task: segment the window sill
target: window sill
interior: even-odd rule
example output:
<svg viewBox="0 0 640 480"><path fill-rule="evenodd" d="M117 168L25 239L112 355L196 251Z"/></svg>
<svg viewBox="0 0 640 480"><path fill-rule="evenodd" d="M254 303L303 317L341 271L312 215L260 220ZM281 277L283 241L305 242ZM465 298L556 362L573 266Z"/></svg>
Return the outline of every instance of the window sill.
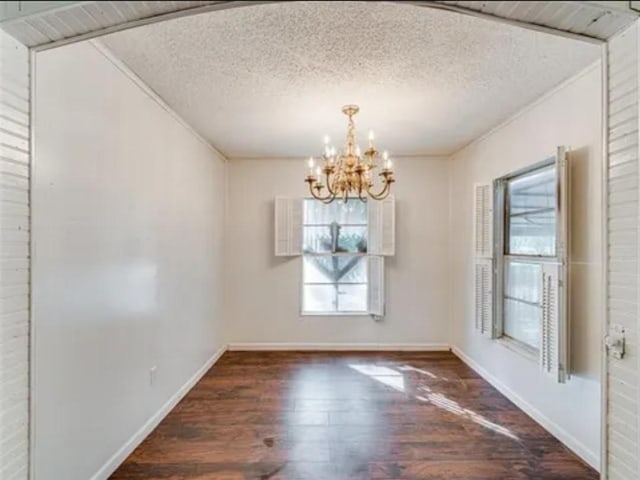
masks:
<svg viewBox="0 0 640 480"><path fill-rule="evenodd" d="M367 312L301 312L299 316L306 317L335 317L348 316L353 317L357 316L364 317L368 317L371 315Z"/></svg>
<svg viewBox="0 0 640 480"><path fill-rule="evenodd" d="M341 256L358 257L364 257L368 256L368 252L359 252L361 251L353 252L317 252L303 251L303 256L314 257L337 257Z"/></svg>
<svg viewBox="0 0 640 480"><path fill-rule="evenodd" d="M512 338L505 336L498 338L497 340L500 344L509 349L529 360L535 363L539 362L539 351L519 341Z"/></svg>

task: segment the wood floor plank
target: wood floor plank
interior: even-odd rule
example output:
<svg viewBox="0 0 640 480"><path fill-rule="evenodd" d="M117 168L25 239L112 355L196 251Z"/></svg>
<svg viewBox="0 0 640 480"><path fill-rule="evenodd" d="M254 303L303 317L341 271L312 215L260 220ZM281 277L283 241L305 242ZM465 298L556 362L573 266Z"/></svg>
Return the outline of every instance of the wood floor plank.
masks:
<svg viewBox="0 0 640 480"><path fill-rule="evenodd" d="M112 480L390 480L394 479L417 480L596 480L598 475L547 432L453 355L444 352L227 352L112 476Z"/></svg>

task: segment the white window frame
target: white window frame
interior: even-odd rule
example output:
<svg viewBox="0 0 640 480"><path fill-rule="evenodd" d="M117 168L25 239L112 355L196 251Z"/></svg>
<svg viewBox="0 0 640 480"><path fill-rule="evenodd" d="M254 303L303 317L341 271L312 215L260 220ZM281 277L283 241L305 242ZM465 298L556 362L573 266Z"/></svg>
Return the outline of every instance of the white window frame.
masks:
<svg viewBox="0 0 640 480"><path fill-rule="evenodd" d="M541 357L542 339L539 347L535 348L524 342L504 334L505 267L508 260L520 260L541 265L542 270L546 264L554 264L562 261L563 252L558 249L558 237L561 233L560 229L556 227L556 250L554 256L542 255L531 255L509 254L507 245L509 228L508 221L508 183L513 180L556 165L556 157L553 156L494 180L493 188L494 194L493 203L494 207L493 224L493 256L495 260L494 282L493 291L494 333L495 337L501 344L528 359L537 363ZM556 177L556 185L559 185L559 179ZM558 218L555 225L558 225ZM556 192L558 195L559 187ZM542 328L540 333L542 337Z"/></svg>

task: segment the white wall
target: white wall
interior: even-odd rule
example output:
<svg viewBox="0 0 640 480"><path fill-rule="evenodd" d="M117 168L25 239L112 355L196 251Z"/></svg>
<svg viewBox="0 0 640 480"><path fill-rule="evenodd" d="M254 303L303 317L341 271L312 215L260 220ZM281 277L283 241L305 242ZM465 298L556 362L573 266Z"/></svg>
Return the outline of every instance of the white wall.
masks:
<svg viewBox="0 0 640 480"><path fill-rule="evenodd" d="M29 129L30 95L29 52L27 48L0 30L0 221L1 225L0 232L0 479L26 480L28 476L29 410L29 203L30 160Z"/></svg>
<svg viewBox="0 0 640 480"><path fill-rule="evenodd" d="M640 379L640 358L638 351L640 344L640 273L639 269L640 239L638 226L640 210L640 188L638 177L640 157L639 140L640 126L638 119L640 112L638 87L640 83L640 26L637 20L634 25L610 40L607 46L609 65L607 69L609 123L608 128L607 199L608 243L607 284L605 288L607 299L608 328L615 326L626 328L625 355L621 360L609 355L607 359L607 410L606 415L607 443L605 452L608 480L637 480L640 476Z"/></svg>
<svg viewBox="0 0 640 480"><path fill-rule="evenodd" d="M33 466L36 480L88 480L226 343L222 335L223 270L222 263L225 165L222 159L89 42L37 53L35 99L36 120L35 167L33 174L33 351L35 446ZM151 386L150 367L157 366L157 381Z"/></svg>
<svg viewBox="0 0 640 480"><path fill-rule="evenodd" d="M304 160L231 160L228 165L228 222L226 231L229 248L227 255L227 300L228 338L231 343L356 344L448 344L450 331L448 266L449 244L447 227L448 221L448 165L445 157L399 159L395 162L398 182L394 184L397 203L397 255L386 260L387 314L383 322L377 323L367 316L330 317L300 316L301 258L274 257L273 202L275 195L294 196L307 196L307 186L303 181L306 171Z"/></svg>
<svg viewBox="0 0 640 480"><path fill-rule="evenodd" d="M545 97L511 121L455 154L451 160L451 199L452 211L451 238L453 255L451 287L461 299L452 303L455 328L454 343L462 353L511 393L512 397L523 399L529 404L529 410L566 443L593 464L599 464L600 438L600 379L602 310L602 215L601 174L602 170L601 81L600 65L595 66ZM571 159L573 183L571 220L573 224L571 262L572 301L571 305L573 378L565 385L554 384L538 370L538 365L496 341L488 340L475 333L473 325L473 270L472 187L475 182L486 182L553 155L558 144L572 147Z"/></svg>

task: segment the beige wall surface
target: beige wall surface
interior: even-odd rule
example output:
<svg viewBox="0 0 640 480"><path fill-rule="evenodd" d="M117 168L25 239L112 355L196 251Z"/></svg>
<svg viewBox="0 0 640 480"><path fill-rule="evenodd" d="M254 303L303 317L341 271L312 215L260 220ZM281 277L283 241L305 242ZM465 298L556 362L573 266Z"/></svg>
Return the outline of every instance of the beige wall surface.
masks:
<svg viewBox="0 0 640 480"><path fill-rule="evenodd" d="M228 167L228 215L226 232L229 249L227 253L227 318L228 338L231 343L360 344L398 345L403 344L448 344L450 325L448 320L450 297L448 270L449 245L447 228L448 220L448 159L441 157L396 159L397 181L395 185L397 238L396 256L386 258L386 296L387 314L383 321L377 323L367 316L300 316L302 261L300 257L274 257L274 199L275 195L300 197L308 194L303 180L307 170L303 160L230 160Z"/></svg>
<svg viewBox="0 0 640 480"><path fill-rule="evenodd" d="M33 174L33 316L34 436L33 467L36 480L87 480L97 473L225 343L223 337L223 277L224 161L91 43L81 43L36 54L36 159Z"/></svg>
<svg viewBox="0 0 640 480"><path fill-rule="evenodd" d="M550 429L578 453L595 465L599 465L600 445L600 381L603 286L602 271L602 176L601 69L598 63L540 100L507 123L461 150L452 157L450 167L452 276L451 286L460 300L452 302L453 342L465 355L515 394L528 402ZM537 363L519 354L497 341L483 338L474 331L473 312L473 244L472 195L474 183L484 183L552 156L559 145L571 147L570 157L572 182L571 205L572 240L571 245L571 317L572 379L565 385L555 384L540 372Z"/></svg>

